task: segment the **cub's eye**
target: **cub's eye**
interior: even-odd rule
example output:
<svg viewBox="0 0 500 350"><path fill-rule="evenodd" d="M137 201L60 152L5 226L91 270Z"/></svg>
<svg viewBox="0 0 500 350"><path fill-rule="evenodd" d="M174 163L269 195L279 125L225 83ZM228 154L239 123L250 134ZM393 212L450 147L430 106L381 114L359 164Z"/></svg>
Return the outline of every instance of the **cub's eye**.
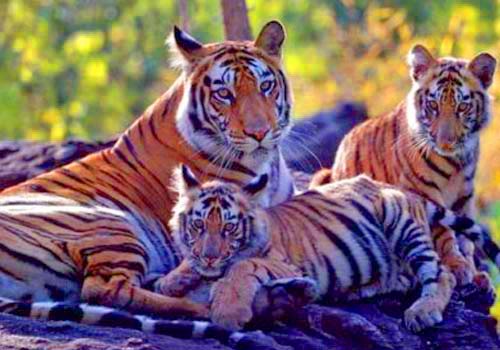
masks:
<svg viewBox="0 0 500 350"><path fill-rule="evenodd" d="M224 227L224 231L228 233L232 233L236 230L237 226L236 224L232 223L226 223Z"/></svg>
<svg viewBox="0 0 500 350"><path fill-rule="evenodd" d="M428 101L428 104L430 108L436 111L438 110L438 106L439 107L437 102L433 100L429 100L431 101Z"/></svg>
<svg viewBox="0 0 500 350"><path fill-rule="evenodd" d="M469 106L469 104L464 102L461 102L458 106L458 112L463 112L467 110Z"/></svg>
<svg viewBox="0 0 500 350"><path fill-rule="evenodd" d="M261 92L265 93L269 91L273 86L273 82L268 80L261 83L260 88Z"/></svg>
<svg viewBox="0 0 500 350"><path fill-rule="evenodd" d="M219 98L224 99L226 100L231 99L232 95L231 91L229 89L225 88L221 88L217 90L216 89L215 93Z"/></svg>
<svg viewBox="0 0 500 350"><path fill-rule="evenodd" d="M203 229L204 227L204 225L203 220L199 219L197 219L193 221L193 226L198 229Z"/></svg>

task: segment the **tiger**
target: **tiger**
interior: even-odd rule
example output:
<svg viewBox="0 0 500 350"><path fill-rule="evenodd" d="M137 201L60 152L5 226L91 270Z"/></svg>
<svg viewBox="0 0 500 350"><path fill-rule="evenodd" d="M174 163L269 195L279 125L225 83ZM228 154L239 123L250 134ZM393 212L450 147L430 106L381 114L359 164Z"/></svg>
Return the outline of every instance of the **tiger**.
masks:
<svg viewBox="0 0 500 350"><path fill-rule="evenodd" d="M290 129L291 89L282 67L282 48L285 38L284 27L277 21L271 21L264 26L255 41L227 41L205 45L175 26L169 41L176 66L182 70L174 84L143 113L119 138L114 146L0 192L0 297L19 302L49 303L53 302L86 303L160 317L186 316L204 318L208 316L207 306L184 298L173 298L153 292L145 287L153 280L165 274L180 263L182 256L174 244L168 223L175 196L169 185L172 172L181 162L189 165L197 175L204 179L217 178L244 185L260 174L267 174L272 184L261 199L263 205L275 204L288 198L295 191L292 180L281 155L280 142Z"/></svg>
<svg viewBox="0 0 500 350"><path fill-rule="evenodd" d="M413 288L417 282L422 286L421 295L405 313L405 326L416 332L441 322L456 281L452 273L441 263L431 240L430 226L441 225L460 232L476 242L500 267L500 249L492 242L487 230L467 217L461 216L418 195L372 179L363 175L316 187L275 206L264 208L258 203L258 197L267 184L267 174L263 175L243 187L219 180L201 182L187 166L183 166L176 181L179 198L170 221L170 226L176 241L184 253L184 260L178 267L156 281L154 290L167 295L199 297L204 293L210 304L211 321L226 328L239 330L251 320L256 296L262 285L278 279L305 277L317 282L318 295L327 301L353 300L396 291L403 292Z"/></svg>
<svg viewBox="0 0 500 350"><path fill-rule="evenodd" d="M412 87L406 98L393 111L376 118L372 118L357 126L346 135L338 148L332 168L318 172L311 182L312 187L332 181L336 181L362 174L369 175L375 179L413 191L461 215L475 217L474 192L474 181L479 155L479 134L486 126L491 117L491 101L487 91L492 83L496 66L496 59L488 53L480 53L470 61L452 57L434 58L427 48L417 44L409 51L408 62L411 69ZM450 268L457 278L458 284L463 285L472 281L491 289L488 275L476 271L473 257L473 245L465 239L457 240L454 232L437 227L432 230L435 244L444 264Z"/></svg>

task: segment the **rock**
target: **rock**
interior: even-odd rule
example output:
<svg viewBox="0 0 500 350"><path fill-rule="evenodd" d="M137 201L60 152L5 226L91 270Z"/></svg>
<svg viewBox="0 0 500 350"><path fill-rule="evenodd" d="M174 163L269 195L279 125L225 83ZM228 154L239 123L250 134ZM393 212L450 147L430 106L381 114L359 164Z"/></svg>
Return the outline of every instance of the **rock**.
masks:
<svg viewBox="0 0 500 350"><path fill-rule="evenodd" d="M333 109L324 111L307 118L298 119L289 135L285 140L283 148L285 158L289 166L295 170L308 173L312 173L322 168L330 168L333 163L335 153L344 135L348 132L355 126L368 118L366 108L361 103L347 102L338 103Z"/></svg>
<svg viewBox="0 0 500 350"><path fill-rule="evenodd" d="M0 191L6 188L14 185L55 168L69 163L85 156L113 145L116 139L111 139L110 141L102 142L89 142L78 140L70 140L60 143L37 142L21 141L0 141Z"/></svg>

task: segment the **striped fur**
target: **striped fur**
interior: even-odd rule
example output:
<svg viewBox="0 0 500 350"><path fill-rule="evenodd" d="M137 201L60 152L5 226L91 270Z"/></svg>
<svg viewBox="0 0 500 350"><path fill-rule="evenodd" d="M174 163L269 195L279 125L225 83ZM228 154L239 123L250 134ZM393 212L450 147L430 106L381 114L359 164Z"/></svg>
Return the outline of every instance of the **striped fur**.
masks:
<svg viewBox="0 0 500 350"><path fill-rule="evenodd" d="M169 90L148 108L134 124L130 126L112 147L3 191L0 195L0 297L29 302L59 301L64 302L83 302L165 317L181 315L207 317L207 306L182 298L172 298L147 290L144 286L150 281L168 272L179 264L181 255L168 228L168 223L176 195L170 187L170 178L180 162L187 163L197 175L204 179L218 178L242 184L248 183L258 174L269 174L273 184L262 198L262 205L283 201L293 193L292 181L280 152L279 143L290 127L290 88L281 67L280 49L285 35L282 25L274 21L264 27L256 42L227 42L203 45L185 33L176 28L172 37L172 45L182 63L182 74Z"/></svg>
<svg viewBox="0 0 500 350"><path fill-rule="evenodd" d="M186 253L183 271L176 271L181 275L200 274L214 279L213 267L224 274L211 287L211 314L214 321L226 327L238 329L252 317L251 305L259 288L270 280L304 275L316 281L321 295L327 300L352 299L395 291L406 291L417 281L422 287L421 297L405 312L405 322L410 329L417 331L440 322L455 283L454 276L441 266L430 238L430 225L441 225L458 230L491 248L487 232L468 218L459 216L415 194L404 192L393 186L375 181L364 175L314 188L281 204L265 209L256 203L255 193L266 185L261 176L259 182L241 188L232 184L215 181L199 184L195 181L184 180L188 185L181 187L181 197L171 221L172 227ZM219 242L210 251L193 249L195 244L218 236ZM235 240L240 241L237 247L229 256L222 242L230 243ZM498 261L498 247L494 246L494 257ZM255 255L255 246L261 247ZM229 223L231 230L226 229Z"/></svg>
<svg viewBox="0 0 500 350"><path fill-rule="evenodd" d="M349 178L364 173L379 181L390 183L415 192L461 215L475 217L474 196L474 180L479 153L479 133L487 124L491 116L490 101L487 91L492 82L496 61L491 55L484 53L480 54L470 61L448 57L436 59L422 46L417 45L410 51L409 58L413 86L405 101L388 114L368 120L347 134L340 145L331 172L325 171L319 173L313 180L313 185ZM477 272L474 267L472 245L464 241L463 250L465 258L458 248L456 237L452 231L436 227L433 231L436 247L443 261L454 273L460 284L468 283Z"/></svg>

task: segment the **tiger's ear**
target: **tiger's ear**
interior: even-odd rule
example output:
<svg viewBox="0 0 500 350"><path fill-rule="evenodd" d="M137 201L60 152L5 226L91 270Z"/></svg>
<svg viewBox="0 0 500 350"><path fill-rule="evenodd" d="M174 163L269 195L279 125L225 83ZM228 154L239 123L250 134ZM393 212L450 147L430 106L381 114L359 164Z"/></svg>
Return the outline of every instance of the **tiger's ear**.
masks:
<svg viewBox="0 0 500 350"><path fill-rule="evenodd" d="M203 44L198 41L190 35L182 30L176 26L174 26L174 29L167 41L173 55L173 65L180 66L184 68L193 64L200 60L204 56Z"/></svg>
<svg viewBox="0 0 500 350"><path fill-rule="evenodd" d="M414 81L418 81L427 71L437 63L436 59L432 55L423 45L417 44L410 51L408 55L408 63L411 68L411 76Z"/></svg>
<svg viewBox="0 0 500 350"><path fill-rule="evenodd" d="M180 175L177 182L177 189L180 194L187 193L185 192L191 191L200 187L200 183L194 174L190 169L189 167L183 164L182 165L180 171Z"/></svg>
<svg viewBox="0 0 500 350"><path fill-rule="evenodd" d="M262 190L267 186L268 180L268 174L264 174L253 180L248 184L243 187L243 191L252 196L256 196L259 195Z"/></svg>
<svg viewBox="0 0 500 350"><path fill-rule="evenodd" d="M481 83L483 88L488 88L492 84L496 66L496 59L491 55L487 53L480 53L468 63L468 68L472 73L472 74L479 79Z"/></svg>
<svg viewBox="0 0 500 350"><path fill-rule="evenodd" d="M262 29L260 33L255 41L254 45L262 50L271 56L281 58L281 49L286 37L285 30L282 24L278 20L274 20L267 23Z"/></svg>

